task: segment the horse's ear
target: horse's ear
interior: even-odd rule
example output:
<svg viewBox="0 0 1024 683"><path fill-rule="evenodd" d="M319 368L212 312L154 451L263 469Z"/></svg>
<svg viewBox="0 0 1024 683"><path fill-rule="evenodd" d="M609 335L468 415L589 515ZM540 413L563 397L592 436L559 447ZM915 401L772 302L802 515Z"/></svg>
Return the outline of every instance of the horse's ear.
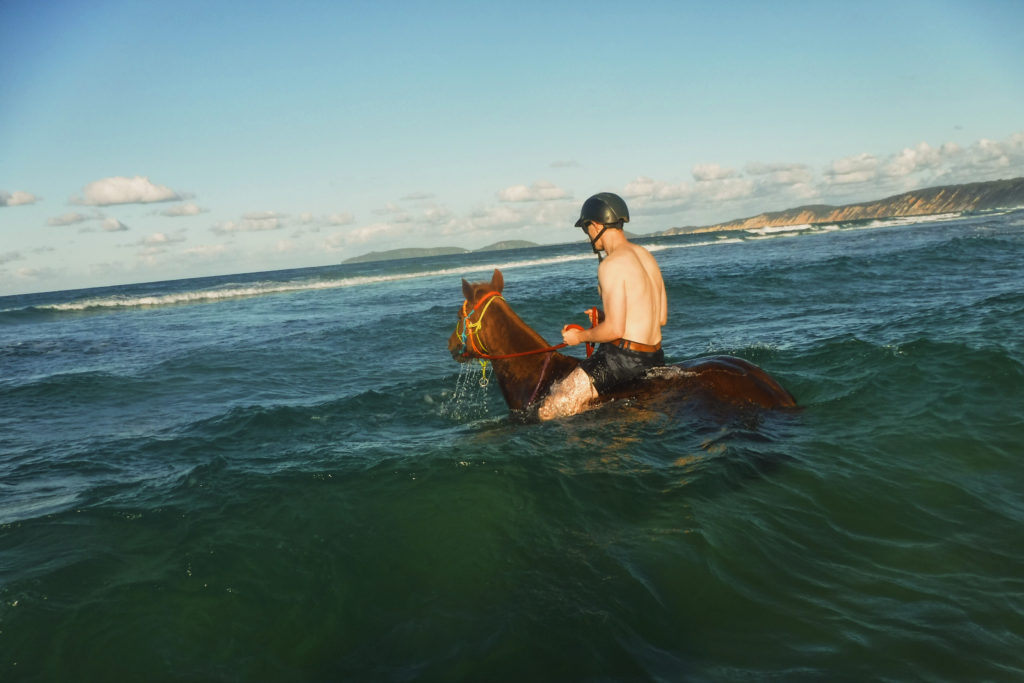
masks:
<svg viewBox="0 0 1024 683"><path fill-rule="evenodd" d="M496 268L494 271L491 282L492 288L495 291L501 292L503 289L503 276L500 270Z"/></svg>
<svg viewBox="0 0 1024 683"><path fill-rule="evenodd" d="M462 288L464 296L467 301L471 301L473 298L473 289L471 284L464 279L462 279Z"/></svg>

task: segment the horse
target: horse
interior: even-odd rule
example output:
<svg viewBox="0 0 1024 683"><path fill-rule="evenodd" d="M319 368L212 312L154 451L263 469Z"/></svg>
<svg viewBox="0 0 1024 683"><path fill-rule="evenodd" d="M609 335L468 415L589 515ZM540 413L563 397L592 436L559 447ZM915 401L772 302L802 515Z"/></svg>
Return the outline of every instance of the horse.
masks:
<svg viewBox="0 0 1024 683"><path fill-rule="evenodd" d="M505 401L512 413L527 417L533 414L555 383L569 374L580 363L577 358L558 352L567 344L550 345L515 313L503 297L504 279L500 270L495 269L489 282L470 283L462 279L464 300L455 329L448 341L448 348L454 360L462 363L476 358L482 363L491 362ZM723 406L785 409L798 407L794 397L768 373L750 362L733 356L719 355L688 360L677 364L653 368L637 381L596 399L599 404L617 398L641 399L669 395L674 400L697 399Z"/></svg>

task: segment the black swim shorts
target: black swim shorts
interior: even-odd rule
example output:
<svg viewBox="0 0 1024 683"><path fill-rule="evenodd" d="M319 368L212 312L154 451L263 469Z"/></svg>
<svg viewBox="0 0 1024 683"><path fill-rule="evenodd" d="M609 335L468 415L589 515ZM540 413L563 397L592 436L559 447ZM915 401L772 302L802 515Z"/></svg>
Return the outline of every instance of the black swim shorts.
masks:
<svg viewBox="0 0 1024 683"><path fill-rule="evenodd" d="M650 368L664 365L664 353L662 349L650 352L623 349L612 343L601 343L593 355L581 361L580 366L591 379L596 390L601 395L620 387L640 377Z"/></svg>

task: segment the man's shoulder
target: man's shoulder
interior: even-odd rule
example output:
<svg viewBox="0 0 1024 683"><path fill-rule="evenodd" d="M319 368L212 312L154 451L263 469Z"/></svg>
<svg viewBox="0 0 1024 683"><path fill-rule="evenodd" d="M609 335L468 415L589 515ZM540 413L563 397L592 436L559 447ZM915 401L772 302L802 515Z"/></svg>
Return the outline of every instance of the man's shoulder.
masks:
<svg viewBox="0 0 1024 683"><path fill-rule="evenodd" d="M599 279L605 279L631 281L641 276L646 270L643 257L639 254L630 250L619 250L605 258L599 267Z"/></svg>
<svg viewBox="0 0 1024 683"><path fill-rule="evenodd" d="M626 243L624 247L617 250L613 253L609 254L602 264L608 264L616 268L628 268L635 267L642 260L653 258L649 251L640 245L633 243Z"/></svg>
<svg viewBox="0 0 1024 683"><path fill-rule="evenodd" d="M603 272L608 274L617 273L629 268L631 263L635 260L634 255L628 250L618 250L608 254L601 262L599 266L599 273Z"/></svg>

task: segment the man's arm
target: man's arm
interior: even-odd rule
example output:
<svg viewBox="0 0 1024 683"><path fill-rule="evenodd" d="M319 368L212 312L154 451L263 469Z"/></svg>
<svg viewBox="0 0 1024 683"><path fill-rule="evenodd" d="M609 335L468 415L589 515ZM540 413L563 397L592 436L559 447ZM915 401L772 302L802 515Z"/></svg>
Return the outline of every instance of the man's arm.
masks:
<svg viewBox="0 0 1024 683"><path fill-rule="evenodd" d="M667 306L667 296L663 280L659 274L659 285L660 293L659 291L661 316L659 322L661 326L665 326L667 322L668 307Z"/></svg>

